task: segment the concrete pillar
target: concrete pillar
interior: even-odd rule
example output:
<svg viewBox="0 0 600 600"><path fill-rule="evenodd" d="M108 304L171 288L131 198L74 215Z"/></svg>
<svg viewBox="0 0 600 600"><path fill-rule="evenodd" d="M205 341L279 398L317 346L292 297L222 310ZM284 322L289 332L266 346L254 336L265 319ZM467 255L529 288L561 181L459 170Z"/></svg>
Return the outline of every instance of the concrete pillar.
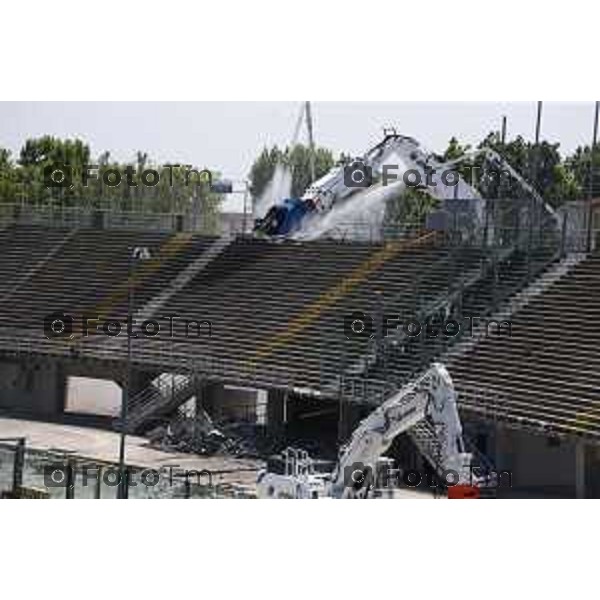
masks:
<svg viewBox="0 0 600 600"><path fill-rule="evenodd" d="M196 401L197 408L201 408L207 412L211 418L215 418L219 416L220 412L220 406L223 400L224 387L221 382L201 382L198 386L198 395Z"/></svg>
<svg viewBox="0 0 600 600"><path fill-rule="evenodd" d="M585 444L582 442L576 442L575 451L575 490L576 498L581 499L586 497L585 492Z"/></svg>
<svg viewBox="0 0 600 600"><path fill-rule="evenodd" d="M57 362L12 359L0 362L0 407L13 410L20 413L28 413L38 416L54 416L62 414L65 406L66 388L66 377L64 368Z"/></svg>
<svg viewBox="0 0 600 600"><path fill-rule="evenodd" d="M68 377L65 369L60 363L56 367L55 378L56 386L54 410L59 414L63 414L66 408L68 388Z"/></svg>
<svg viewBox="0 0 600 600"><path fill-rule="evenodd" d="M343 399L339 402L338 415L338 443L345 443L350 437L352 433L364 416L364 410L361 405L355 402L348 401L342 398Z"/></svg>
<svg viewBox="0 0 600 600"><path fill-rule="evenodd" d="M279 435L284 432L285 420L285 413L286 395L284 391L276 389L268 390L267 399L267 416L266 414L267 433L274 435Z"/></svg>
<svg viewBox="0 0 600 600"><path fill-rule="evenodd" d="M236 386L224 386L223 401L221 405L222 410L221 413L224 417L239 421L256 422L256 414L257 390L249 388L244 388ZM286 423L288 419L284 417Z"/></svg>
<svg viewBox="0 0 600 600"><path fill-rule="evenodd" d="M496 420L494 427L494 435L493 452L493 456L491 457L496 468L500 468L502 467L501 463L503 459L502 452L501 442L501 438L502 432L499 424Z"/></svg>

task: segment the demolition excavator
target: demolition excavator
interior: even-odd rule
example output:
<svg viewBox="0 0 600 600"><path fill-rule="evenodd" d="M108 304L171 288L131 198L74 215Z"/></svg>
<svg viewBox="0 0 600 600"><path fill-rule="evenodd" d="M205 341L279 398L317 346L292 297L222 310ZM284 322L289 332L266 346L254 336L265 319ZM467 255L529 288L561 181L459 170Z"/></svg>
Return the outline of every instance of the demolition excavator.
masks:
<svg viewBox="0 0 600 600"><path fill-rule="evenodd" d="M482 216L482 201L477 191L456 174L452 179L440 180L440 176L445 167L433 154L426 152L414 138L398 134L394 129L385 129L383 140L361 156L340 162L322 177L310 185L301 198L286 198L270 207L264 216L255 220L254 231L269 236L286 236L306 228L310 222L334 209L357 195L380 188L384 195L387 191L391 197L398 194L406 185L407 179L410 186L420 188L443 202L459 199L471 214L475 226ZM438 177L431 177L435 171Z"/></svg>
<svg viewBox="0 0 600 600"><path fill-rule="evenodd" d="M456 404L456 394L450 375L443 365L435 363L421 377L400 389L362 421L340 452L340 457L332 473L323 473L315 471L313 459L303 450L287 449L283 454L285 465L283 473L276 473L265 470L259 473L257 481L258 497L263 498L368 498L375 491L377 466L397 435L407 433L442 482L446 484L449 497L476 497L484 481L474 477L471 467L472 455L465 450L461 423Z"/></svg>
<svg viewBox="0 0 600 600"><path fill-rule="evenodd" d="M551 221L558 223L557 215L532 186L496 152L490 148L484 147L467 153L452 161L441 162L437 156L427 151L412 137L401 135L392 129L385 129L383 140L361 156L342 161L322 177L310 185L301 198L287 198L277 202L269 208L264 216L255 220L254 232L272 237L287 236L308 229L310 225L333 210L363 194L370 194L378 190L378 200L384 202L401 194L405 186L420 189L438 200L438 208L428 215L428 227L432 229L446 229L444 223L451 213L455 217L460 211L460 229L472 232L482 230L484 225L485 201L477 191L459 175L458 166L468 160L477 158L485 164L488 172L498 177L508 176L512 184L518 184L526 194L533 199L541 214L551 217Z"/></svg>

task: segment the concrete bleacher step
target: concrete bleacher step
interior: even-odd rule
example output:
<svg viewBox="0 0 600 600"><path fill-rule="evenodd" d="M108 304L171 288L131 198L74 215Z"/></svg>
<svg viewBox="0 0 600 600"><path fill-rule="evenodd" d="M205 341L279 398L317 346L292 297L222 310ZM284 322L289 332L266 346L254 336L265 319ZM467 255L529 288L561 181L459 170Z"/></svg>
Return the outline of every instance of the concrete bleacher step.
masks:
<svg viewBox="0 0 600 600"><path fill-rule="evenodd" d="M206 268L214 260L226 250L234 238L226 234L217 238L186 266L172 279L160 280L160 287L153 286L149 299L139 310L135 311L133 316L134 322L139 323L152 318L178 293ZM118 351L123 349L123 340L119 338L107 338L102 341L103 352ZM177 250L173 250L169 254L175 254ZM147 282L145 288L150 288Z"/></svg>
<svg viewBox="0 0 600 600"><path fill-rule="evenodd" d="M169 301L172 296L180 291L215 259L224 252L234 239L230 234L224 234L218 238L197 258L192 262L177 275L174 280L169 283L168 287L153 298L135 314L134 318L139 322L151 318Z"/></svg>
<svg viewBox="0 0 600 600"><path fill-rule="evenodd" d="M444 309L449 307L471 290L476 289L488 276L490 264L480 264L474 266L467 260L460 271L451 281L452 289L437 290L436 294L420 305L419 310L422 320ZM373 368L376 369L377 357L373 344L368 350L346 369L346 375L355 377L363 375ZM399 328L395 334L387 336L383 341L383 348L384 352L392 346L392 354L407 338ZM510 247L499 250L498 256L499 261L507 260L514 252L514 248ZM413 371L412 367L407 374ZM491 301L485 304L490 305Z"/></svg>
<svg viewBox="0 0 600 600"><path fill-rule="evenodd" d="M30 279L36 276L53 257L56 256L69 241L75 237L78 231L78 227L67 232L56 244L16 281L14 285L0 298L0 303L7 301L17 291Z"/></svg>
<svg viewBox="0 0 600 600"><path fill-rule="evenodd" d="M423 320L443 309L450 306L455 300L456 295L462 293L479 282L483 275L481 265L468 270L464 275L457 277L452 281L453 287L458 291L448 293L448 290L439 291L434 297L429 299L419 307L420 317ZM361 376L369 370L376 363L377 355L374 344L371 344L367 351L346 368L345 375L353 377ZM381 342L383 348L390 345L397 345L405 340L406 336L400 327L394 333L387 336ZM340 384L336 381L333 381L331 390Z"/></svg>
<svg viewBox="0 0 600 600"><path fill-rule="evenodd" d="M564 277L586 258L586 253L575 253L564 258L553 267L545 271L527 287L508 299L498 310L490 316L490 320L505 321L523 309L533 300L545 292L553 285ZM473 326L473 335L450 348L441 358L441 362L449 363L473 349L481 339L486 338L487 328L484 322Z"/></svg>
<svg viewBox="0 0 600 600"><path fill-rule="evenodd" d="M449 356L450 348L471 348L477 336L485 335L486 329L483 321L478 326L473 321L473 336L466 339L433 340L422 347L411 342L406 349L402 343L389 347L389 351L375 360L375 352L371 348L370 361L366 354L358 361L351 366L353 370L346 370L346 375L359 377L368 372L368 378L385 379L398 386L403 384L437 356L445 357ZM523 298L531 298L540 293L580 261L580 257L569 256L555 267L549 268L528 287L526 291L522 289L522 278L514 272L514 264L508 269L503 265L505 271L500 279L500 283L513 292L504 303L500 303L500 310L505 310L508 302L511 315L524 302ZM487 309L481 312L466 310L463 314L486 315L490 319L506 320L505 312L490 310L492 306L491 300L484 303ZM486 292L487 287L477 290L488 280L485 275L478 282L468 271L464 276L472 284L477 297ZM440 307L450 296L442 293L436 305L435 301L430 307ZM545 264L554 256L554 249L548 249ZM522 271L522 265L518 262L517 271ZM509 253L503 258L510 258ZM368 369L364 370L366 364Z"/></svg>

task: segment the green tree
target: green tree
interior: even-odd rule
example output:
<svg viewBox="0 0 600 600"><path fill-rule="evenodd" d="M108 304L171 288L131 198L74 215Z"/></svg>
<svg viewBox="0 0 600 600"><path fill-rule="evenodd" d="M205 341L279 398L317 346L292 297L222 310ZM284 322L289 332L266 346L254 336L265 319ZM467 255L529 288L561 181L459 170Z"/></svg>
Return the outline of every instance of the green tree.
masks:
<svg viewBox="0 0 600 600"><path fill-rule="evenodd" d="M211 191L206 177L200 181L192 172L192 166L167 168L163 165L154 164L145 152L138 152L133 163L121 163L112 159L109 152L103 152L96 159L92 158L89 146L79 139L60 139L50 136L43 136L39 138L26 140L20 152L17 164L12 163L8 150L0 149L0 202L14 202L20 200L21 196L29 202L59 203L66 206L106 208L125 211L136 210L148 213L183 211L193 214L204 226L206 230L216 232L219 208L223 197ZM72 185L65 187L48 186L45 180L45 170L56 162L70 166L73 173ZM140 180L141 174L146 168L158 171L160 177L157 186L145 186ZM120 185L109 185L103 179L108 170L117 170L121 175ZM83 185L84 165L97 164L98 169L89 173L87 185ZM135 169L134 181L137 185L128 185L125 171L127 167ZM218 173L212 172L213 179L218 179ZM203 169L195 168L198 173Z"/></svg>
<svg viewBox="0 0 600 600"><path fill-rule="evenodd" d="M44 201L57 201L66 205L74 205L80 202L84 194L81 175L84 165L90 163L90 151L89 146L79 139L69 139L63 140L50 136L44 136L34 139L28 139L20 151L17 174L18 179L28 200L35 202ZM73 185L66 187L58 187L48 186L45 180L46 170L51 166L56 164L68 165L73 172Z"/></svg>
<svg viewBox="0 0 600 600"><path fill-rule="evenodd" d="M290 168L292 175L292 196L299 197L312 182L310 167L310 150L306 145L298 144L291 148L287 147L283 150L276 146L269 149L265 148L253 163L249 173L250 185L250 191L253 198L258 198L262 195L272 178L277 164L282 164ZM316 179L320 178L332 168L334 164L333 154L327 149L320 147L315 149L315 175Z"/></svg>
<svg viewBox="0 0 600 600"><path fill-rule="evenodd" d="M594 198L600 196L600 145L594 148L593 154L591 154L590 146L578 147L571 156L567 157L565 161L565 168L568 173L574 180L579 188L581 197L586 197L591 193ZM589 161L592 155L594 161Z"/></svg>
<svg viewBox="0 0 600 600"><path fill-rule="evenodd" d="M0 202L13 202L16 198L18 194L18 183L16 170L14 165L11 160L11 154L9 150L0 147Z"/></svg>
<svg viewBox="0 0 600 600"><path fill-rule="evenodd" d="M499 133L493 131L480 143L479 148L488 147L494 150L507 161L509 165L543 197L546 202L555 207L565 202L578 199L581 194L581 188L577 179L566 167L559 151L559 143L554 144L544 141L537 145L532 142L527 142L520 135L508 142L502 143ZM517 182L511 180L511 185L499 189L499 182L497 178L494 182L487 182L488 187L481 190L486 197L521 197L524 192Z"/></svg>
<svg viewBox="0 0 600 600"><path fill-rule="evenodd" d="M396 227L403 225L424 225L427 214L439 205L439 201L430 194L419 188L410 187L403 190L397 197L392 199L387 202L384 218L384 225Z"/></svg>
<svg viewBox="0 0 600 600"><path fill-rule="evenodd" d="M454 135L449 141L446 149L441 156L441 160L444 162L452 161L460 158L464 156L471 150L471 145L461 145L457 139Z"/></svg>

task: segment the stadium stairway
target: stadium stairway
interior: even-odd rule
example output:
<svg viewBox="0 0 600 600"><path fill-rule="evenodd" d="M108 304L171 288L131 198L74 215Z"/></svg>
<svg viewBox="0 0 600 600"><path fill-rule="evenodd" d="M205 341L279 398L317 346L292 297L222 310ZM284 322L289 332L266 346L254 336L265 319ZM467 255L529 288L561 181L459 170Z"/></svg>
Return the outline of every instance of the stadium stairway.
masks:
<svg viewBox="0 0 600 600"><path fill-rule="evenodd" d="M224 252L228 245L232 243L233 239L229 234L225 234L214 240L203 253L194 260L187 266L169 283L168 287L162 290L159 294L155 296L142 308L134 315L139 322L154 317L168 301L171 296L180 291L195 277L213 260L222 253Z"/></svg>
<svg viewBox="0 0 600 600"><path fill-rule="evenodd" d="M127 301L130 284L134 284L136 305L144 305L166 288L178 274L208 248L215 239L199 236L130 230L97 230L89 228L70 229L19 225L0 231L0 327L3 347L23 347L35 352L69 355L85 342L88 347L96 345L102 336L91 335L85 340L81 339L81 317L85 315L124 320L127 315ZM62 312L73 317L74 340L46 340L43 327L45 316L56 312ZM147 248L152 258L136 265L132 282L128 280L130 254L135 247Z"/></svg>
<svg viewBox="0 0 600 600"><path fill-rule="evenodd" d="M490 256L480 247L449 248L438 242L438 234L426 233L417 238L382 244L320 240L311 242L279 241L239 237L229 243L197 235L121 230L66 229L19 225L0 230L0 294L1 348L6 353L22 351L71 358L74 347L81 357L124 362L126 358L126 335L115 339L115 346L108 351L105 335L59 342L45 339L42 326L45 315L61 310L77 318L82 314L99 314L107 318L126 318L128 290L133 283L137 318L162 312L196 320L209 320L212 324L212 337L191 337L179 328L172 338L145 338L134 342L133 367L155 373L190 373L190 367L201 377L209 372L214 379L256 387L319 392L330 388L345 368L369 353L369 338L346 338L343 321L351 313L413 315L418 308L429 310L463 291L463 315L468 309L493 313L494 298L484 295L490 271ZM593 304L584 295L596 290L598 274L592 269L593 256L577 264L522 305L513 305L515 324L526 314L530 329L539 335L545 318L557 323L557 307L577 303L578 315L566 318L586 341L594 338L583 326L583 310L595 316ZM395 344L384 362L368 368L364 381L400 385L424 364L447 351L446 346L412 347ZM517 389L535 366L523 353L544 354L542 372L526 381L530 395L543 388L543 377L556 363L549 355L555 346L580 350L582 342L563 338L541 344L530 337L511 351L519 356L507 389ZM472 349L456 359L457 378L465 390L476 382L498 394L491 372L493 355L499 347L510 348L506 340L496 345L484 340L475 345L477 358L487 369L480 382L465 360L475 364ZM523 272L532 265L514 253L494 269L499 298L514 294L523 284ZM593 353L587 352L589 362L577 363L578 390L590 399L594 382L582 379L600 363ZM149 247L151 259L136 266L133 282L128 279L129 258L132 247ZM165 395L154 393L144 397L159 412L172 410ZM464 400L473 411L496 406L490 399ZM498 371L505 374L515 360L500 356ZM564 414L563 400L551 389L548 396ZM188 391L182 383L172 403L183 402ZM517 416L527 413L518 399L512 402ZM574 419L579 428L587 415L584 410ZM562 358L559 364L566 375L570 361ZM473 272L468 287L460 278ZM540 255L539 264L542 269L549 259ZM538 316L527 312L535 303ZM560 288L563 295L552 295Z"/></svg>
<svg viewBox="0 0 600 600"><path fill-rule="evenodd" d="M456 278L455 286L451 289L441 289L438 298L431 300L429 308L415 317L421 323L429 322L440 331L445 319L457 321L461 327L460 334L455 337L440 334L431 338L424 335L408 338L404 332L372 344L370 352L346 370L343 377L347 379L364 379L379 383L380 387L385 385L390 392L403 385L426 367L434 360L438 360L448 352L450 348L469 344L486 329L485 322L505 313L496 311L516 296L518 302L520 292L529 287L530 293L545 281L544 277L561 277L572 263L572 259L565 260L562 267L555 267L558 258L557 247L537 249L530 260L517 252L505 255L505 262L494 263L486 258L479 267ZM530 286L527 282L532 273L542 274L542 280L534 279ZM379 402L382 395L378 393L374 403ZM495 291L491 292L491 279L495 280L493 284Z"/></svg>
<svg viewBox="0 0 600 600"><path fill-rule="evenodd" d="M154 379L147 387L131 398L128 404L128 411L126 423L126 430L130 433L136 433L161 417L170 413L187 401L196 393L196 386L193 378L182 374L171 374L163 373ZM123 426L119 422L118 427Z"/></svg>
<svg viewBox="0 0 600 600"><path fill-rule="evenodd" d="M0 303L5 302L13 296L25 282L34 277L38 273L51 261L54 256L58 254L61 250L77 233L78 229L76 228L69 231L55 244L30 268L23 273L17 280L14 285L3 294L0 298Z"/></svg>
<svg viewBox="0 0 600 600"><path fill-rule="evenodd" d="M153 354L167 356L171 350L175 356L192 356L209 361L206 368L218 372L225 379L266 387L318 389L324 380L330 379L338 372L343 355L354 356L364 353L366 339L347 340L344 331L344 317L357 310L373 315L379 302L396 311L409 310L415 302L414 280L421 277L421 294L436 295L464 267L463 263L476 264L479 259L477 252L453 262L453 269L448 268L447 251L427 244L425 240L387 246L327 241L300 243L289 241L277 242L241 238L232 243L181 290L170 297L163 305L165 313L185 315L188 319L211 320L213 335L210 339L188 340L180 330L171 341L149 340L137 351L149 357Z"/></svg>
<svg viewBox="0 0 600 600"><path fill-rule="evenodd" d="M498 311L489 315L489 321L496 321L500 323L511 320L514 314L522 310L532 301L541 294L545 293L548 289L566 275L581 262L587 258L584 253L570 254L545 271L528 286L510 297L499 307ZM485 320L473 324L473 331L472 335L451 347L447 353L440 358L441 362L449 363L473 349L476 344L489 334Z"/></svg>
<svg viewBox="0 0 600 600"><path fill-rule="evenodd" d="M598 372L600 365L600 354L597 343L600 326L600 254L595 252L587 256L577 255L567 258L542 282L534 285L506 308L512 322L512 336L480 337L476 342L451 351L445 359L459 393L459 406L474 416L493 418L520 425L551 436L574 436L600 438L600 404Z"/></svg>
<svg viewBox="0 0 600 600"><path fill-rule="evenodd" d="M360 362L369 351L368 339L347 340L343 331L343 318L357 309L375 315L377 310L393 311L403 314L414 313L416 304L426 316L454 302L457 294L465 291L487 276L489 264L480 248L449 248L415 242L398 249L379 264L373 257L384 248L364 244L323 241L300 244L287 241L278 243L242 238L228 245L180 288L160 303L165 312L210 319L218 339L203 340L201 353L208 347L224 362L208 364L207 370L214 374L221 367L223 379L259 386L284 388L296 393L316 393L325 397L337 395L340 386L339 375L345 365ZM390 391L388 373L380 372L366 376L371 390L360 389L361 396L375 402ZM420 365L411 364L409 369L399 370L394 363L394 383L401 385ZM178 337L171 345L171 351L186 356L181 350L191 343ZM164 400L154 394L157 414L164 414ZM143 410L147 421L155 418L148 402ZM430 355L420 352L420 364ZM508 287L516 284L507 284L502 276L499 281ZM163 344L162 352L166 355L170 349ZM144 427L143 418L134 426ZM349 273L344 275L340 262Z"/></svg>
<svg viewBox="0 0 600 600"><path fill-rule="evenodd" d="M146 295L149 299L144 306L135 312L133 316L134 321L139 324L147 320L162 318L162 310L171 297L179 292L213 260L225 251L228 245L232 243L233 239L229 234L225 234L211 241L197 257L193 258L189 264L181 264L179 273L174 275L171 281L167 283L158 280L162 287L156 285L156 294L151 296ZM114 338L105 338L103 346L105 352L118 351L122 346L122 341Z"/></svg>

